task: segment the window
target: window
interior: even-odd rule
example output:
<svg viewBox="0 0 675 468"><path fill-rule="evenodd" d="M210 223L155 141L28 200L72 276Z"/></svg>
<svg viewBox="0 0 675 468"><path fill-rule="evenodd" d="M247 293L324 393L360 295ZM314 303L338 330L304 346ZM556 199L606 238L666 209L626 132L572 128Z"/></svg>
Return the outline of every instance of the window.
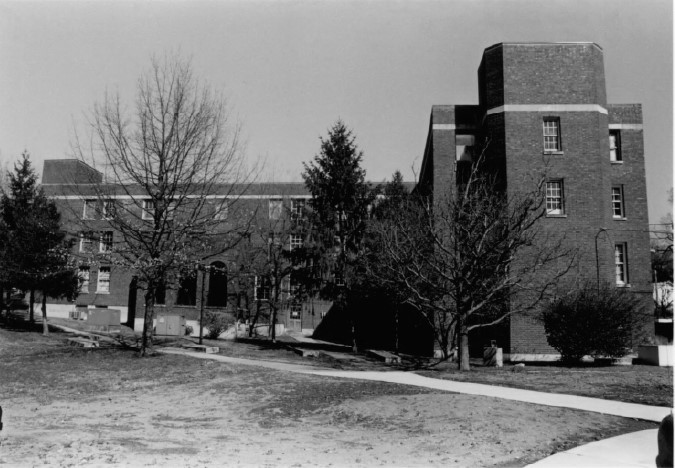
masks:
<svg viewBox="0 0 675 468"><path fill-rule="evenodd" d="M103 253L107 253L112 251L113 245L113 231L102 231L100 237L99 252Z"/></svg>
<svg viewBox="0 0 675 468"><path fill-rule="evenodd" d="M623 186L613 186L611 190L612 190L612 208L613 218L617 219L621 219L625 218L623 196Z"/></svg>
<svg viewBox="0 0 675 468"><path fill-rule="evenodd" d="M280 219L283 207L282 200L278 199L269 200L269 219L276 220Z"/></svg>
<svg viewBox="0 0 675 468"><path fill-rule="evenodd" d="M176 305L191 306L196 306L197 277L193 271L188 273L184 273L180 278L176 301Z"/></svg>
<svg viewBox="0 0 675 468"><path fill-rule="evenodd" d="M94 233L90 231L85 231L79 233L80 242L79 251L84 253L88 252L92 252L93 246L94 237Z"/></svg>
<svg viewBox="0 0 675 468"><path fill-rule="evenodd" d="M475 137L472 135L458 135L455 137L456 141L456 161L472 161L475 143Z"/></svg>
<svg viewBox="0 0 675 468"><path fill-rule="evenodd" d="M288 292L291 297L295 297L298 292L300 288L300 286L297 280L296 280L291 276L289 279L289 283Z"/></svg>
<svg viewBox="0 0 675 468"><path fill-rule="evenodd" d="M303 239L301 235L290 234L290 250L293 250L302 247L303 243Z"/></svg>
<svg viewBox="0 0 675 468"><path fill-rule="evenodd" d="M150 220L154 218L155 209L154 202L151 200L143 200L142 203L142 219L146 220Z"/></svg>
<svg viewBox="0 0 675 468"><path fill-rule="evenodd" d="M210 265L209 276L209 286L207 300L207 305L213 307L225 307L227 304L227 276L226 267L223 262L218 261L213 263Z"/></svg>
<svg viewBox="0 0 675 468"><path fill-rule="evenodd" d="M98 272L97 285L97 293L110 293L110 279L111 271L110 267L100 267Z"/></svg>
<svg viewBox="0 0 675 468"><path fill-rule="evenodd" d="M304 214L306 203L305 199L291 199L291 217L294 219L302 219L304 216Z"/></svg>
<svg viewBox="0 0 675 468"><path fill-rule="evenodd" d="M84 200L83 211L82 219L95 219L96 215L96 200Z"/></svg>
<svg viewBox="0 0 675 468"><path fill-rule="evenodd" d="M102 218L105 219L111 219L114 217L115 213L115 204L114 200L105 200L102 205Z"/></svg>
<svg viewBox="0 0 675 468"><path fill-rule="evenodd" d="M290 306L290 318L292 319L296 319L296 320L301 318L302 307L301 303L292 302Z"/></svg>
<svg viewBox="0 0 675 468"><path fill-rule="evenodd" d="M224 201L215 203L214 208L214 220L226 220L228 216L229 206L227 201Z"/></svg>
<svg viewBox="0 0 675 468"><path fill-rule="evenodd" d="M563 180L553 180L546 183L546 211L547 215L564 215L564 205Z"/></svg>
<svg viewBox="0 0 675 468"><path fill-rule="evenodd" d="M609 134L610 162L622 162L621 146L620 139L620 130L610 130Z"/></svg>
<svg viewBox="0 0 675 468"><path fill-rule="evenodd" d="M271 293L270 281L268 278L260 276L255 276L254 300L267 301L270 299L270 291Z"/></svg>
<svg viewBox="0 0 675 468"><path fill-rule="evenodd" d="M89 292L89 288L90 268L86 266L79 267L78 275L80 279L80 285L79 292L85 294Z"/></svg>
<svg viewBox="0 0 675 468"><path fill-rule="evenodd" d="M558 152L562 151L561 147L560 132L560 123L559 118L545 118L543 122L544 150L546 152Z"/></svg>
<svg viewBox="0 0 675 468"><path fill-rule="evenodd" d="M165 305L166 303L166 285L162 280L155 288L155 305Z"/></svg>
<svg viewBox="0 0 675 468"><path fill-rule="evenodd" d="M616 284L619 286L624 286L628 284L627 252L627 247L625 243L615 244L615 268Z"/></svg>

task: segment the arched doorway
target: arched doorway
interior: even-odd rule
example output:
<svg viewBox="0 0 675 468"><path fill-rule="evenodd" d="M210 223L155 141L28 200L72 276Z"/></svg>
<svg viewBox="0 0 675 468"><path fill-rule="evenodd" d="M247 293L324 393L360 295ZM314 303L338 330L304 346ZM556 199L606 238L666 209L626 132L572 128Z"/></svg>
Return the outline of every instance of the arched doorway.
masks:
<svg viewBox="0 0 675 468"><path fill-rule="evenodd" d="M226 307L227 303L227 272L225 264L223 262L218 261L211 263L209 270L209 286L207 300L207 306L212 307Z"/></svg>

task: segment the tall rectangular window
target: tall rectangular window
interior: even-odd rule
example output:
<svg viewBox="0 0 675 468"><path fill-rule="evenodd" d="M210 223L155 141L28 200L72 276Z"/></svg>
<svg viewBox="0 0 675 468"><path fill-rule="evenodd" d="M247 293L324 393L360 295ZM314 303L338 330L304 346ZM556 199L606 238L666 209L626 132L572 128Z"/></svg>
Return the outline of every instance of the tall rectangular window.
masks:
<svg viewBox="0 0 675 468"><path fill-rule="evenodd" d="M297 320L301 318L302 308L302 304L298 302L292 302L290 305L290 319L292 319Z"/></svg>
<svg viewBox="0 0 675 468"><path fill-rule="evenodd" d="M267 301L270 299L270 295L271 291L270 282L268 278L261 276L255 276L254 295L254 300Z"/></svg>
<svg viewBox="0 0 675 468"><path fill-rule="evenodd" d="M619 130L610 130L609 135L610 161L615 162L621 162L622 160L620 132Z"/></svg>
<svg viewBox="0 0 675 468"><path fill-rule="evenodd" d="M280 219L282 213L283 205L282 200L278 199L269 200L269 219L276 220Z"/></svg>
<svg viewBox="0 0 675 468"><path fill-rule="evenodd" d="M142 219L147 220L152 220L154 217L155 208L154 203L152 200L143 200L142 203Z"/></svg>
<svg viewBox="0 0 675 468"><path fill-rule="evenodd" d="M547 182L546 183L546 211L547 215L562 215L565 213L564 206L564 197L563 180L552 180Z"/></svg>
<svg viewBox="0 0 675 468"><path fill-rule="evenodd" d="M97 293L110 293L110 279L111 271L110 267L103 267L103 266L99 268L97 282Z"/></svg>
<svg viewBox="0 0 675 468"><path fill-rule="evenodd" d="M302 247L303 243L303 239L301 235L291 234L290 237L290 250L293 250Z"/></svg>
<svg viewBox="0 0 675 468"><path fill-rule="evenodd" d="M114 200L107 200L103 201L102 208L102 218L105 219L111 219L114 217L115 213L115 204Z"/></svg>
<svg viewBox="0 0 675 468"><path fill-rule="evenodd" d="M79 233L79 241L80 239L79 247L79 251L83 253L92 252L94 239L94 233L90 231L84 231Z"/></svg>
<svg viewBox="0 0 675 468"><path fill-rule="evenodd" d="M306 201L303 199L291 199L291 215L293 219L300 219L304 217L304 213Z"/></svg>
<svg viewBox="0 0 675 468"><path fill-rule="evenodd" d="M96 215L96 209L97 201L93 199L88 200L84 200L83 209L82 219L95 219Z"/></svg>
<svg viewBox="0 0 675 468"><path fill-rule="evenodd" d="M628 276L627 253L627 247L625 243L619 243L615 245L615 276L617 285L622 286L628 284Z"/></svg>
<svg viewBox="0 0 675 468"><path fill-rule="evenodd" d="M100 237L99 252L104 253L111 252L113 247L113 231L102 231Z"/></svg>
<svg viewBox="0 0 675 468"><path fill-rule="evenodd" d="M227 201L222 201L214 203L214 220L226 220L228 217L228 212L229 206Z"/></svg>
<svg viewBox="0 0 675 468"><path fill-rule="evenodd" d="M79 268L78 275L80 279L80 285L79 292L85 294L89 292L90 267L86 266L80 266Z"/></svg>
<svg viewBox="0 0 675 468"><path fill-rule="evenodd" d="M620 219L625 218L624 204L623 195L623 186L613 186L611 190L612 190L612 208L613 218Z"/></svg>
<svg viewBox="0 0 675 468"><path fill-rule="evenodd" d="M560 132L560 119L558 118L549 117L544 119L543 124L544 150L546 152L557 152L562 151Z"/></svg>

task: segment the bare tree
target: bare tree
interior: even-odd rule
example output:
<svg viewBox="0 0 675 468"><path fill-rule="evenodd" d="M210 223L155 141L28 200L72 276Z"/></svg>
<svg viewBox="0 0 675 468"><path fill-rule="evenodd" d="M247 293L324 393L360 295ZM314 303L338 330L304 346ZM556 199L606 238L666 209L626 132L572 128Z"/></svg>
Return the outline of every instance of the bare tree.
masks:
<svg viewBox="0 0 675 468"><path fill-rule="evenodd" d="M571 268L575 259L574 251L564 246L563 239L546 232L540 222L546 213L544 176L538 177L529 190L513 190L507 194L497 183L496 177L484 168L484 152L465 173L454 190L439 194L434 199L418 196L402 201L400 207L389 210L389 216L373 220L371 227L378 241L379 251L369 268L369 274L398 292L399 300L412 306L422 314L434 329L437 342L446 358L453 341L457 340L460 353L459 368L469 370L469 332L473 329L498 324L514 314L522 314L532 310L553 292L557 283Z"/></svg>
<svg viewBox="0 0 675 468"><path fill-rule="evenodd" d="M102 221L113 230L114 241L103 259L130 270L137 278L139 287L145 290L144 302L145 310L141 350L141 355L151 354L155 298L157 290L176 288L181 277L193 275L197 267L211 257L230 251L248 229L250 217L235 215L236 202L250 181L253 172L244 165L239 125L232 121L226 101L194 77L189 62L174 56L153 59L151 69L138 80L135 108L129 114L118 95L106 95L104 102L95 105L90 120L92 133L90 143L84 144L82 138L76 138L73 147L78 159L102 171L105 180L82 189L81 198L94 198L99 215L95 216L97 224ZM85 227L92 229L101 225L84 221Z"/></svg>

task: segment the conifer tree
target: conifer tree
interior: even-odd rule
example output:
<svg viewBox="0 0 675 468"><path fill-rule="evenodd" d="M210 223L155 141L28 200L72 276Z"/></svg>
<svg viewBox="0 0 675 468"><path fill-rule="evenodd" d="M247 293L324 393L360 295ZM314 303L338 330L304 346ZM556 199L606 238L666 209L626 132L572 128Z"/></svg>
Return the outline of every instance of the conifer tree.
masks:
<svg viewBox="0 0 675 468"><path fill-rule="evenodd" d="M304 165L303 179L312 197L310 213L311 235L305 251L309 268L305 280L314 283L314 288L322 297L334 301L339 309L347 309L349 293L360 280L356 266L359 255L362 250L369 206L373 200L375 195L365 180L365 171L361 166L363 154L357 147L353 134L342 121L338 120L329 131L327 138L321 138L321 149L312 162ZM353 349L357 351L356 332L356 316L350 314Z"/></svg>

